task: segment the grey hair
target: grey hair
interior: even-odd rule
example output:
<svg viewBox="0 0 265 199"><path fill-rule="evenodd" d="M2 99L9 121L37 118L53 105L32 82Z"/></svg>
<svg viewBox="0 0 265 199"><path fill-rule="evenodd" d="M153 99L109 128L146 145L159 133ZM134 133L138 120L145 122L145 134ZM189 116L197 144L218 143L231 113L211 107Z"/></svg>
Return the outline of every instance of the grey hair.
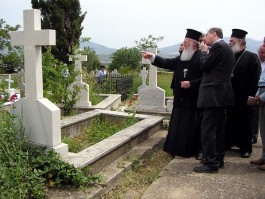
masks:
<svg viewBox="0 0 265 199"><path fill-rule="evenodd" d="M241 39L238 39L238 41L242 43L245 48L246 46L246 38L245 37Z"/></svg>
<svg viewBox="0 0 265 199"><path fill-rule="evenodd" d="M223 39L223 33L221 28L213 27L209 29L208 32L213 33L215 32L217 36L221 39Z"/></svg>

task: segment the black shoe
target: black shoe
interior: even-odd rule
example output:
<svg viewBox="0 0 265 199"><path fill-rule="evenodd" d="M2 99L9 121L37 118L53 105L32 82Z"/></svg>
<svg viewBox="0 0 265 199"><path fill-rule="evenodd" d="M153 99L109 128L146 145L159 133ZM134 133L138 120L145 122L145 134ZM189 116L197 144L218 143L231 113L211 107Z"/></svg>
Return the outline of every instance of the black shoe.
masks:
<svg viewBox="0 0 265 199"><path fill-rule="evenodd" d="M218 173L219 168L217 166L213 166L203 165L204 166L194 167L193 170L194 172L201 173Z"/></svg>
<svg viewBox="0 0 265 199"><path fill-rule="evenodd" d="M222 159L219 164L219 168L222 169L224 168L224 161ZM205 162L204 159L200 160L201 165L202 164L206 163Z"/></svg>
<svg viewBox="0 0 265 199"><path fill-rule="evenodd" d="M253 137L251 142L252 144L256 144L257 142L257 138L255 137Z"/></svg>
<svg viewBox="0 0 265 199"><path fill-rule="evenodd" d="M247 152L243 152L242 154L241 152L241 158L249 158L251 154L252 153Z"/></svg>
<svg viewBox="0 0 265 199"><path fill-rule="evenodd" d="M224 167L224 161L222 159L219 164L219 168L223 169Z"/></svg>
<svg viewBox="0 0 265 199"><path fill-rule="evenodd" d="M203 158L203 157L202 153L198 153L196 157L194 158L197 160L202 160Z"/></svg>

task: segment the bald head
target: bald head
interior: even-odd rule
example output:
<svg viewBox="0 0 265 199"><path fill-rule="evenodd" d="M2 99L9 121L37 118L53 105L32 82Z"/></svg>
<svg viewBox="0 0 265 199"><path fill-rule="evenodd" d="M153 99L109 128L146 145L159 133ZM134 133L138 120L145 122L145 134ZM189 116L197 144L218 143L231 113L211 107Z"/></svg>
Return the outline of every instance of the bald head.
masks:
<svg viewBox="0 0 265 199"><path fill-rule="evenodd" d="M259 58L261 61L265 61L265 45L264 44L260 46L258 50L258 54Z"/></svg>

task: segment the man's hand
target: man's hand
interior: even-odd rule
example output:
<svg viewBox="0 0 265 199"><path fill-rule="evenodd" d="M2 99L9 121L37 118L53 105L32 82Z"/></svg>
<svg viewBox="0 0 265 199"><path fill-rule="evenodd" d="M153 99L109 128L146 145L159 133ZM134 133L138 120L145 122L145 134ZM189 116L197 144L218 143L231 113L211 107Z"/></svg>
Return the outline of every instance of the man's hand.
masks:
<svg viewBox="0 0 265 199"><path fill-rule="evenodd" d="M200 46L200 50L203 51L209 52L208 51L208 46L203 42L201 42Z"/></svg>
<svg viewBox="0 0 265 199"><path fill-rule="evenodd" d="M146 51L142 51L140 52L145 59L153 60L151 59L154 57L156 56L152 53Z"/></svg>
<svg viewBox="0 0 265 199"><path fill-rule="evenodd" d="M251 106L251 105L255 105L256 104L256 100L255 97L249 96L248 97L247 104Z"/></svg>
<svg viewBox="0 0 265 199"><path fill-rule="evenodd" d="M188 81L181 81L181 88L188 89L186 88L190 88L190 82Z"/></svg>

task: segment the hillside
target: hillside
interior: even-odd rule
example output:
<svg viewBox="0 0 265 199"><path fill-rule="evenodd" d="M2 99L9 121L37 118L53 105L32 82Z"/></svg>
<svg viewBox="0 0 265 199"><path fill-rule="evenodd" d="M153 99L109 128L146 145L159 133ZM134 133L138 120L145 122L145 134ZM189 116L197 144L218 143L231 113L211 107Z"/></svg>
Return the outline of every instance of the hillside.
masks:
<svg viewBox="0 0 265 199"><path fill-rule="evenodd" d="M98 44L93 42L85 42L80 44L80 48L83 49L85 45L89 47L95 51L99 57L100 61L103 63L109 63L111 62L111 58L110 57L117 49L107 47L103 45ZM158 48L159 55L165 57L174 57L178 55L178 51L180 44L179 42L178 44L162 48ZM252 52L257 53L258 48L262 42L263 41L259 41L252 39L248 38L247 41L247 50L251 51ZM225 37L224 39L227 43L229 41L229 37Z"/></svg>

